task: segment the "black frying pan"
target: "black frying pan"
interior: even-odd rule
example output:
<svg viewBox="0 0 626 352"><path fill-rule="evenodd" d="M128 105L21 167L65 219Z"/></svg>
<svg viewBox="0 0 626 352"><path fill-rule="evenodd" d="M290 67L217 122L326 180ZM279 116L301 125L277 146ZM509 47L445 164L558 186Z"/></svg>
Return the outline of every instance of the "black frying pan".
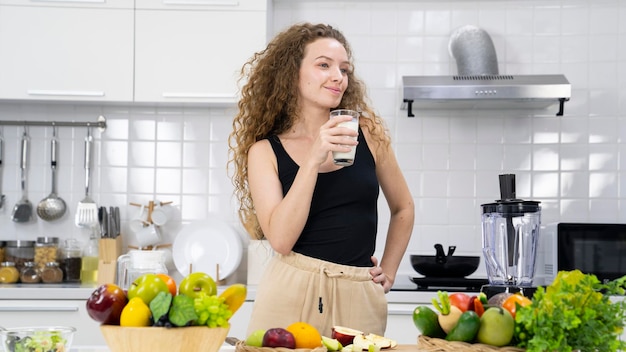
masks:
<svg viewBox="0 0 626 352"><path fill-rule="evenodd" d="M436 255L432 256L426 255L410 255L411 264L416 272L427 277L441 277L460 278L465 277L475 272L480 262L480 256L452 256L457 246L450 246L446 255L441 244L435 244Z"/></svg>

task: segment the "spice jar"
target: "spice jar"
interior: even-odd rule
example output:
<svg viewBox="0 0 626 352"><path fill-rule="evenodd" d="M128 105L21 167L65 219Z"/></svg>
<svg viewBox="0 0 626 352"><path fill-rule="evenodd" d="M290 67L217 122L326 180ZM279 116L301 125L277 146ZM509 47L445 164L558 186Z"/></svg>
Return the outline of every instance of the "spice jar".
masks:
<svg viewBox="0 0 626 352"><path fill-rule="evenodd" d="M74 282L79 283L81 279L82 251L80 244L76 239L65 239L64 245L61 249L59 264L62 271L65 282Z"/></svg>
<svg viewBox="0 0 626 352"><path fill-rule="evenodd" d="M34 241L17 240L15 241L7 241L5 252L5 261L14 262L17 269L19 272L23 267L25 262L32 261L34 260Z"/></svg>
<svg viewBox="0 0 626 352"><path fill-rule="evenodd" d="M53 261L47 263L41 272L41 279L43 283L61 283L63 280L63 273L57 262Z"/></svg>
<svg viewBox="0 0 626 352"><path fill-rule="evenodd" d="M6 283L4 284L12 283L16 283L19 279L19 273L15 266L15 263L5 261L0 263L0 283Z"/></svg>
<svg viewBox="0 0 626 352"><path fill-rule="evenodd" d="M57 260L58 256L58 237L38 237L35 244L34 253L34 260L37 265L39 269L43 269L47 263L52 262Z"/></svg>
<svg viewBox="0 0 626 352"><path fill-rule="evenodd" d="M41 279L39 271L35 262L29 261L24 263L22 268L20 272L20 281L23 283L37 283L41 282Z"/></svg>

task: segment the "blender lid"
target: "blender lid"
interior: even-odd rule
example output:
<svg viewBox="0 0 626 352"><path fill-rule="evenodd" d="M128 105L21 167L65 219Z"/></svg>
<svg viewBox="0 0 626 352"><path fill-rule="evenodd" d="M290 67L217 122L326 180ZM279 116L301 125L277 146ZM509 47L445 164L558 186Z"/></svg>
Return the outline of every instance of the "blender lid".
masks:
<svg viewBox="0 0 626 352"><path fill-rule="evenodd" d="M496 203L492 203L482 204L483 214L491 213L510 214L517 214L532 213L539 212L541 208L538 201L532 201L515 200L511 201L497 201Z"/></svg>

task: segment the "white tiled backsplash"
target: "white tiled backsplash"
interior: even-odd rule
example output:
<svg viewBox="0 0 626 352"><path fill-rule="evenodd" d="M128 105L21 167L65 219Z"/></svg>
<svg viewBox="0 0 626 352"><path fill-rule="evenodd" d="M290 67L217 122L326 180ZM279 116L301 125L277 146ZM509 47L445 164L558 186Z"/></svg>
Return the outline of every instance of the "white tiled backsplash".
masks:
<svg viewBox="0 0 626 352"><path fill-rule="evenodd" d="M274 0L274 32L298 21L327 22L342 30L352 44L356 60L356 73L366 81L373 104L388 123L398 158L416 202L416 222L409 248L399 271L400 282L413 273L407 255L434 253L433 244L456 245L458 255L480 255L480 205L499 199L498 173L516 173L518 198L542 201L542 222L575 221L626 222L626 2L620 0L466 1L300 1ZM95 121L100 114L106 116L108 128L102 133L95 131L95 164L92 181L94 198L102 205L121 205L124 223L137 211L128 202L146 203L150 200L172 201L180 211L182 224L214 214L239 227L227 169L227 141L235 108L163 107L4 102L0 104L0 120ZM456 64L446 51L451 31L468 23L484 28L494 40L501 74L565 74L573 88L571 101L565 104L565 116L555 116L556 106L544 111L416 111L416 117L410 119L402 108L401 79L403 75L456 74ZM5 205L0 211L0 239L31 239L43 235L85 237L84 231L74 226L73 216L78 202L84 195L83 143L85 128L59 128L60 150L58 174L58 193L68 204L70 213L58 222L17 224L10 221L11 208L21 196L19 178L19 139L22 127L4 126L5 147L2 174L2 193L6 195ZM35 204L50 192L49 149L50 128L29 127L32 142L27 196ZM379 248L376 255L381 255L389 214L381 197ZM173 226L169 234L172 240L180 227ZM485 273L482 265L477 274Z"/></svg>

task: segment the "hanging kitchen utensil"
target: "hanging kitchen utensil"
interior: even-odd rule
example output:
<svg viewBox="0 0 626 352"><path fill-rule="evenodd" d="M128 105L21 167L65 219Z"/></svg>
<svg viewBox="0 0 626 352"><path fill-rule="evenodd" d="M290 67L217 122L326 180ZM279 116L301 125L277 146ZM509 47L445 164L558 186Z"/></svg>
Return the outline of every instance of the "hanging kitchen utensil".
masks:
<svg viewBox="0 0 626 352"><path fill-rule="evenodd" d="M85 147L85 158L84 162L85 174L85 197L79 202L75 216L75 222L76 226L90 228L98 226L98 207L90 195L91 162L92 147L93 139L91 135L90 128L88 127L84 145Z"/></svg>
<svg viewBox="0 0 626 352"><path fill-rule="evenodd" d="M5 199L5 195L2 192L2 183L3 179L2 178L2 174L3 164L2 164L4 149L4 144L3 131L0 127L0 209L2 209L4 204Z"/></svg>
<svg viewBox="0 0 626 352"><path fill-rule="evenodd" d="M67 208L64 200L57 195L56 186L57 153L57 148L56 127L53 127L53 136L51 142L51 193L45 198L40 201L37 207L37 214L42 220L49 221L60 219L65 213Z"/></svg>
<svg viewBox="0 0 626 352"><path fill-rule="evenodd" d="M28 150L29 136L25 127L22 138L21 145L21 158L20 162L21 176L21 182L22 198L18 201L14 207L12 215L12 221L20 223L31 221L33 209L31 202L27 198L26 184L27 180L27 162Z"/></svg>

